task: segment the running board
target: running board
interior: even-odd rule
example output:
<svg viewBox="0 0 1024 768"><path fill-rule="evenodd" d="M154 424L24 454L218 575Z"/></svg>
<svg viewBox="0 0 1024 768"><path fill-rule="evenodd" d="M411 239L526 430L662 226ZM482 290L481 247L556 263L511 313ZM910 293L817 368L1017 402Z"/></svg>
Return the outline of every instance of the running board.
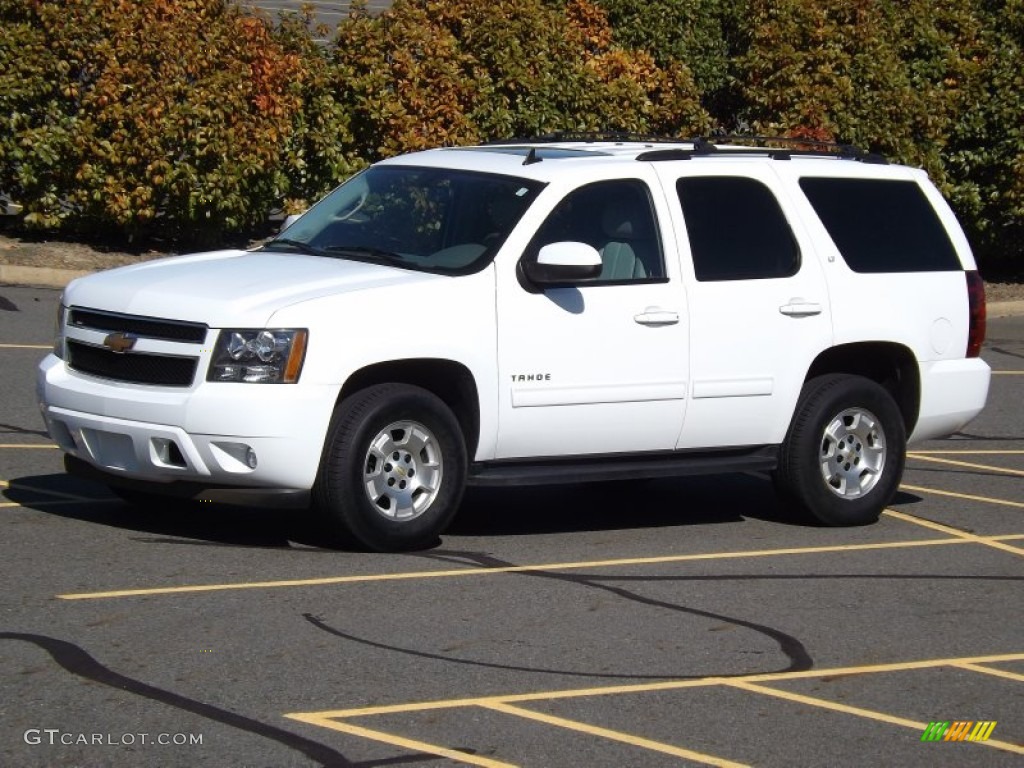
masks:
<svg viewBox="0 0 1024 768"><path fill-rule="evenodd" d="M771 471L777 467L779 446L771 445L720 451L691 451L570 458L538 460L513 460L475 463L470 466L466 485L479 486L506 486L560 484L566 483L644 479L679 476Z"/></svg>

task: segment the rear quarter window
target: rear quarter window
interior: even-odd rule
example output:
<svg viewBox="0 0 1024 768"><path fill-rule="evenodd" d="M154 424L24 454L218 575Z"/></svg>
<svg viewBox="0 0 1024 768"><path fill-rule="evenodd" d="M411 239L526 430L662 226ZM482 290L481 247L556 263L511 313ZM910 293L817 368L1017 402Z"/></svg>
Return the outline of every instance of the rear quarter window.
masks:
<svg viewBox="0 0 1024 768"><path fill-rule="evenodd" d="M799 184L846 263L855 272L870 273L962 271L958 256L940 219L920 186L913 181L893 180L803 177Z"/></svg>

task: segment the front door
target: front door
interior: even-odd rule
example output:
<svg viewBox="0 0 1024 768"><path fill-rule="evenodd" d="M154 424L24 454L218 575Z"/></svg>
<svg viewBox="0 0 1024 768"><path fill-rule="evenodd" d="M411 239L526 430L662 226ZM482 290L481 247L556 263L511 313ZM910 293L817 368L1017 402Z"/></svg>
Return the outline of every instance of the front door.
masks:
<svg viewBox="0 0 1024 768"><path fill-rule="evenodd" d="M667 201L643 179L633 178L597 182L576 188L560 198L525 249L522 259L533 259L543 245L566 241L587 243L599 251L604 266L600 277L571 286L540 290L526 283L515 263L505 262L498 268L499 426L496 458L587 455L673 449L678 438L685 412L688 359L688 325L677 260L665 260L660 222L667 221Z"/></svg>

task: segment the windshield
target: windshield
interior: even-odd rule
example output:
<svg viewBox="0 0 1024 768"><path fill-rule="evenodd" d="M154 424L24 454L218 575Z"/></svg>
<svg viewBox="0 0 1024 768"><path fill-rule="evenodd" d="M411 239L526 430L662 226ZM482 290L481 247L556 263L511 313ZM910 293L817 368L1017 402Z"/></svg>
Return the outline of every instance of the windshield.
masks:
<svg viewBox="0 0 1024 768"><path fill-rule="evenodd" d="M342 184L273 240L264 245L265 250L302 252L331 257L388 263L395 266L434 272L459 274L478 270L488 263L544 185L537 182L511 177L447 169L388 166L373 166Z"/></svg>

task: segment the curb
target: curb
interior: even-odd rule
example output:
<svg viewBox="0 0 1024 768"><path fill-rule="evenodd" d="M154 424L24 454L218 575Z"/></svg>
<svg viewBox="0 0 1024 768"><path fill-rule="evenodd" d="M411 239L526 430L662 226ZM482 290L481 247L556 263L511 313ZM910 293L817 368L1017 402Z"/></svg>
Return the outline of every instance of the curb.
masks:
<svg viewBox="0 0 1024 768"><path fill-rule="evenodd" d="M997 318L1024 315L1024 300L1016 300L1012 301L1004 301L987 303L986 312L988 318Z"/></svg>
<svg viewBox="0 0 1024 768"><path fill-rule="evenodd" d="M91 274L89 270L77 270L33 267L17 265L0 264L0 285L12 285L63 289L71 280Z"/></svg>
<svg viewBox="0 0 1024 768"><path fill-rule="evenodd" d="M90 271L34 267L15 265L0 264L0 285L30 286L62 289L72 280L90 274ZM988 319L1016 316L1024 316L1024 300L988 302L986 307Z"/></svg>

